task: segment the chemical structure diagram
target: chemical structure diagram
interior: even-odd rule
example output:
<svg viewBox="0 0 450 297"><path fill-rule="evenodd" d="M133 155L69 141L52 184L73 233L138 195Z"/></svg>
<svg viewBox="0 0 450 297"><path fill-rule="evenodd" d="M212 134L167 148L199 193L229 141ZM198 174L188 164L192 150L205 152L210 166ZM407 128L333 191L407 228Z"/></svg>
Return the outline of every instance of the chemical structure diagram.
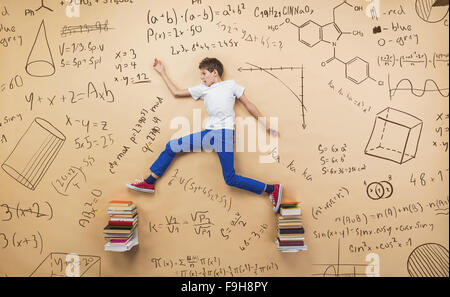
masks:
<svg viewBox="0 0 450 297"><path fill-rule="evenodd" d="M362 6L355 6L348 3L347 0L345 0L341 3L333 8L333 21L324 25L320 25L312 20L308 20L300 26L295 24L288 18L284 22L289 23L298 28L298 38L300 42L311 48L317 45L321 42L325 42L333 46L333 57L330 58L321 63L321 67L325 67L330 63L335 60L342 63L345 67L345 74L347 79L358 85L369 79L376 82L376 80L370 76L370 64L361 57L357 56L348 61L344 61L336 56L336 50L337 42L344 34L362 37L364 36L363 32L359 30L354 30L351 32L344 32L339 26L336 21L336 13L339 8L346 6L353 10L355 12L359 12L364 10ZM378 81L378 85L384 85L384 81Z"/></svg>
<svg viewBox="0 0 450 297"><path fill-rule="evenodd" d="M50 8L44 4L44 1L46 0L41 0L41 6L34 10L30 9L26 9L25 12L25 16L33 16L40 10L44 8L45 9L51 12L53 12L53 9Z"/></svg>

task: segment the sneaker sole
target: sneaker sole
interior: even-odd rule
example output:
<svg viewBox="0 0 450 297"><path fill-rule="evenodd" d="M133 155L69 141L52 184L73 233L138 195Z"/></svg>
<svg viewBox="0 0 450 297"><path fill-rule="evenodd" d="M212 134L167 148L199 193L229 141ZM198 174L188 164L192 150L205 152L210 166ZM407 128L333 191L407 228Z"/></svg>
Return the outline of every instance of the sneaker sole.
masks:
<svg viewBox="0 0 450 297"><path fill-rule="evenodd" d="M282 194L282 185L280 185L279 188L277 203L276 208L274 210L275 213L277 213L280 207Z"/></svg>
<svg viewBox="0 0 450 297"><path fill-rule="evenodd" d="M130 184L126 184L127 187L134 190L142 192L150 193L154 193L156 191L149 189L144 189L136 187Z"/></svg>

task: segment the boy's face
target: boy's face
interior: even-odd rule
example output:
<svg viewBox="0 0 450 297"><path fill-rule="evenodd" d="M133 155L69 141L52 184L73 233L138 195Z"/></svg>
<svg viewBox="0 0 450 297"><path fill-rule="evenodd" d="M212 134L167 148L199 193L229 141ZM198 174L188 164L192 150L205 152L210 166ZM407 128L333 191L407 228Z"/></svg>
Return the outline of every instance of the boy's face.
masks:
<svg viewBox="0 0 450 297"><path fill-rule="evenodd" d="M210 72L209 70L205 68L201 68L200 71L200 77L202 82L209 87L210 86L214 83L217 82L218 74L217 70L213 70L213 72Z"/></svg>

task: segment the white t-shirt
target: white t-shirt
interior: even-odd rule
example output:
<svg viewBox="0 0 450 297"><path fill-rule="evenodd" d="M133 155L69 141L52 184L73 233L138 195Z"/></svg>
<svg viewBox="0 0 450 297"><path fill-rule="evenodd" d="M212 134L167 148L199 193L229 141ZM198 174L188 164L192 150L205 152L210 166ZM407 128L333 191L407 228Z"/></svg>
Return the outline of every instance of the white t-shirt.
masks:
<svg viewBox="0 0 450 297"><path fill-rule="evenodd" d="M230 129L234 130L234 126L235 114L234 109L235 99L241 97L245 88L239 85L233 80L228 80L215 83L209 87L202 83L202 84L187 89L195 100L202 98L209 116L206 127L206 129L214 130L223 129Z"/></svg>

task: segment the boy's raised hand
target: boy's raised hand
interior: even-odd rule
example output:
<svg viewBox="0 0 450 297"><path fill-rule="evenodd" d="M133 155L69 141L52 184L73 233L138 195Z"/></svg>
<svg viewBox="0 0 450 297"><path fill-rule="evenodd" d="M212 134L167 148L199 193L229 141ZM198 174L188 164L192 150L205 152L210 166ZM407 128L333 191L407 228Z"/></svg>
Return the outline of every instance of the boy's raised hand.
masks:
<svg viewBox="0 0 450 297"><path fill-rule="evenodd" d="M163 63L159 60L155 58L154 61L153 67L158 73L162 74L165 70Z"/></svg>

